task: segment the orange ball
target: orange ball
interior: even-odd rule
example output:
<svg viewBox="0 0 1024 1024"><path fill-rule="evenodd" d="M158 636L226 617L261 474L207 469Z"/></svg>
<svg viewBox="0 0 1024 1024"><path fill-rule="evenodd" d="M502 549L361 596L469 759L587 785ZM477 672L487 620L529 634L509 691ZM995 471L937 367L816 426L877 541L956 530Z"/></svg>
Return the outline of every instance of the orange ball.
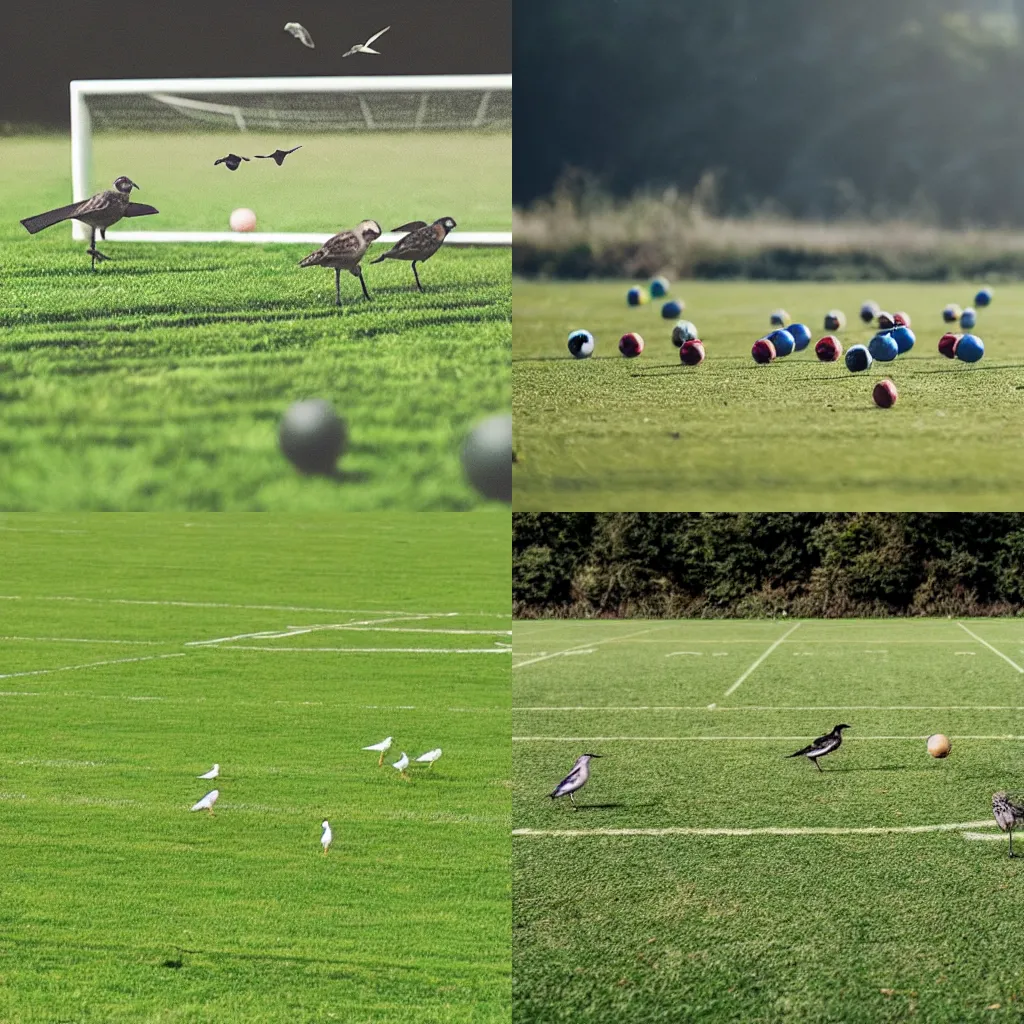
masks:
<svg viewBox="0 0 1024 1024"><path fill-rule="evenodd" d="M934 734L927 739L927 748L930 755L935 758L945 758L950 752L951 746L949 738L942 734Z"/></svg>

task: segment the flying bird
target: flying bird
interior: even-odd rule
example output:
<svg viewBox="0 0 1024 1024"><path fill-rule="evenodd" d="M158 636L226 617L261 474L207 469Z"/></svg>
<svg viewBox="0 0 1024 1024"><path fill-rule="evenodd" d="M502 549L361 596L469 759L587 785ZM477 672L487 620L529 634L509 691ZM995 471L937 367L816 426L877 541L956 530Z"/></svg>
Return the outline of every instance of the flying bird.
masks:
<svg viewBox="0 0 1024 1024"><path fill-rule="evenodd" d="M224 157L220 158L214 162L214 167L222 163L226 164L228 169L232 171L237 170L242 161L250 162L248 157L241 156L231 153Z"/></svg>
<svg viewBox="0 0 1024 1024"><path fill-rule="evenodd" d="M323 854L326 855L333 840L333 835L327 819L322 822L323 833L320 841L323 848Z"/></svg>
<svg viewBox="0 0 1024 1024"><path fill-rule="evenodd" d="M838 750L842 741L842 730L850 728L848 724L839 724L831 732L816 738L811 744L785 757L790 758L804 756L814 762L819 771L822 771L817 759Z"/></svg>
<svg viewBox="0 0 1024 1024"><path fill-rule="evenodd" d="M91 240L87 252L92 258L92 269L95 270L97 260L103 261L109 258L95 249L96 230L100 230L101 238L105 239L105 230L123 218L157 214L158 210L149 205L132 203L130 197L132 189L140 187L126 176L120 176L114 181L112 189L95 194L91 198L24 219L20 221L30 234L34 234L54 224L70 219L80 220L91 228Z"/></svg>
<svg viewBox="0 0 1024 1024"><path fill-rule="evenodd" d="M191 807L190 811L208 810L211 815L213 815L213 807L219 796L219 790L215 789L208 793L199 801Z"/></svg>
<svg viewBox="0 0 1024 1024"><path fill-rule="evenodd" d="M574 809L578 809L573 794L584 786L589 778L590 770L589 766L591 758L598 758L604 755L588 753L580 756L576 761L571 771L555 788L549 795L552 800L569 794Z"/></svg>
<svg viewBox="0 0 1024 1024"><path fill-rule="evenodd" d="M286 150L277 149L274 153L265 155L256 155L256 158L263 159L274 159L278 166L282 165L286 156L296 151L303 146L300 145L285 151Z"/></svg>
<svg viewBox="0 0 1024 1024"><path fill-rule="evenodd" d="M378 263L387 259L410 260L418 290L423 291L416 269L416 263L429 259L440 247L449 232L457 225L451 217L443 217L430 224L422 221L411 222L393 230L397 232L409 232L391 248L371 263Z"/></svg>
<svg viewBox="0 0 1024 1024"><path fill-rule="evenodd" d="M383 765L384 753L388 751L391 747L393 738L390 736L379 743L361 748L364 750L372 751L381 753L378 763L378 767Z"/></svg>
<svg viewBox="0 0 1024 1024"><path fill-rule="evenodd" d="M213 767L206 773L198 776L199 779L211 780L216 778L219 776L220 768L218 763L214 763Z"/></svg>
<svg viewBox="0 0 1024 1024"><path fill-rule="evenodd" d="M409 764L409 759L407 754L403 751L399 760L392 765L406 781L410 781L409 777L406 773L406 769Z"/></svg>
<svg viewBox="0 0 1024 1024"><path fill-rule="evenodd" d="M370 299L365 283L360 263L368 247L382 232L378 222L371 220L364 220L352 231L343 231L329 238L323 245L300 262L299 267L324 266L334 268L336 273L336 305L340 306L340 270L347 270L354 276L359 278L365 298Z"/></svg>
<svg viewBox="0 0 1024 1024"><path fill-rule="evenodd" d="M1024 797L1008 794L1004 792L998 792L993 795L993 814L998 825L1001 830L1009 833L1010 839L1009 857L1016 857L1012 849L1012 840L1013 830L1024 823Z"/></svg>
<svg viewBox="0 0 1024 1024"><path fill-rule="evenodd" d="M301 24L294 22L290 22L285 24L284 29L309 48L314 48L315 45L309 32Z"/></svg>
<svg viewBox="0 0 1024 1024"><path fill-rule="evenodd" d="M372 49L371 44L375 42L378 38L390 29L389 26L370 37L365 43L355 45L342 55L343 58L358 53L379 54L379 51Z"/></svg>
<svg viewBox="0 0 1024 1024"><path fill-rule="evenodd" d="M415 761L419 763L426 763L431 765L441 757L442 753L441 748L436 748L425 753L415 758Z"/></svg>

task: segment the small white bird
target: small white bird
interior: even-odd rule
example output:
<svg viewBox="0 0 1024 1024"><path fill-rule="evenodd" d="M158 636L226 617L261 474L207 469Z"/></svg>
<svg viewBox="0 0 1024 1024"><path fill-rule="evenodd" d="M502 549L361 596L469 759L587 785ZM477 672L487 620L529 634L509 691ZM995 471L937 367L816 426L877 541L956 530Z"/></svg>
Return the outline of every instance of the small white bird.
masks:
<svg viewBox="0 0 1024 1024"><path fill-rule="evenodd" d="M403 751L400 758L397 762L393 763L393 767L397 770L406 781L410 781L405 769L409 766L409 760L408 755Z"/></svg>
<svg viewBox="0 0 1024 1024"><path fill-rule="evenodd" d="M436 748L425 753L416 758L415 761L419 763L427 763L431 765L441 757L442 753L442 748Z"/></svg>
<svg viewBox="0 0 1024 1024"><path fill-rule="evenodd" d="M213 816L213 807L219 796L219 790L215 789L208 793L199 801L191 807L191 811L208 810Z"/></svg>
<svg viewBox="0 0 1024 1024"><path fill-rule="evenodd" d="M603 755L587 753L577 758L572 770L555 788L549 795L552 800L568 794L573 807L578 810L573 794L584 786L589 778L589 766L591 758L599 758Z"/></svg>
<svg viewBox="0 0 1024 1024"><path fill-rule="evenodd" d="M388 751L392 744L392 737L390 736L379 743L361 748L364 750L380 752L380 757L378 762L378 766L382 766L383 762L384 753Z"/></svg>
<svg viewBox="0 0 1024 1024"><path fill-rule="evenodd" d="M285 24L284 29L302 42L307 47L314 48L314 43L310 34L301 24L294 22Z"/></svg>
<svg viewBox="0 0 1024 1024"><path fill-rule="evenodd" d="M323 854L326 855L332 842L333 837L331 829L327 820L323 820L322 825L323 833L320 841L323 848Z"/></svg>
<svg viewBox="0 0 1024 1024"><path fill-rule="evenodd" d="M217 778L219 776L220 768L218 763L214 763L213 767L206 773L198 776L199 779L210 780Z"/></svg>
<svg viewBox="0 0 1024 1024"><path fill-rule="evenodd" d="M372 49L371 44L390 29L390 25L369 38L365 43L355 45L341 56L346 57L357 53L379 54L379 51Z"/></svg>

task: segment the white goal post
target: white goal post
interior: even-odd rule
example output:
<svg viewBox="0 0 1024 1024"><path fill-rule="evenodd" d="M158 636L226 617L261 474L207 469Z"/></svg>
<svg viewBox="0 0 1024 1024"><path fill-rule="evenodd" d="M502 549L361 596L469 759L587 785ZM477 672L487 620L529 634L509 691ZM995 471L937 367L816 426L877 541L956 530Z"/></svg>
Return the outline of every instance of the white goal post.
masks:
<svg viewBox="0 0 1024 1024"><path fill-rule="evenodd" d="M90 181L95 117L89 103L116 96L133 97L149 126L161 130L161 114L191 120L202 128L237 131L297 126L316 131L319 125L297 107L289 107L288 98L336 93L340 99L329 108L330 129L366 133L394 127L402 131L511 129L512 75L497 75L171 79L84 80L70 82L70 114L73 202L86 198L99 189ZM273 232L110 230L106 237L121 242L244 242L257 243L298 242L319 245L335 232ZM512 246L512 231L455 231L450 234L445 244L477 246ZM273 107L248 106L241 97L258 94L282 97ZM90 235L88 226L72 220L73 238L87 241ZM373 104L385 103L390 123L381 124ZM402 234L384 233L380 242L396 242ZM448 102L439 104L443 93Z"/></svg>

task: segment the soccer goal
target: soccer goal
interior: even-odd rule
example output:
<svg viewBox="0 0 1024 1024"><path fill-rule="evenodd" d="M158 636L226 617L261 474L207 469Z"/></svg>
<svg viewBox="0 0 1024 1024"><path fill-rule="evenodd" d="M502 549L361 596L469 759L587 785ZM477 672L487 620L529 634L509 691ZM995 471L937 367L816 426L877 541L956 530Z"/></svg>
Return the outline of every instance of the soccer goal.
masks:
<svg viewBox="0 0 1024 1024"><path fill-rule="evenodd" d="M160 209L160 215L123 222L141 230L110 230L107 237L118 241L173 242L203 241L320 243L326 238L365 219L378 220L385 232L380 241L397 241L393 226L451 216L458 223L445 244L511 246L511 183L512 75L456 76L312 77L72 81L70 85L73 201L110 186L123 173L141 186L137 199ZM257 229L249 233L227 230L230 212L243 206L257 213ZM231 153L248 158L233 171L215 161ZM90 229L73 220L74 238L87 240ZM269 154L301 146L279 164Z"/></svg>

